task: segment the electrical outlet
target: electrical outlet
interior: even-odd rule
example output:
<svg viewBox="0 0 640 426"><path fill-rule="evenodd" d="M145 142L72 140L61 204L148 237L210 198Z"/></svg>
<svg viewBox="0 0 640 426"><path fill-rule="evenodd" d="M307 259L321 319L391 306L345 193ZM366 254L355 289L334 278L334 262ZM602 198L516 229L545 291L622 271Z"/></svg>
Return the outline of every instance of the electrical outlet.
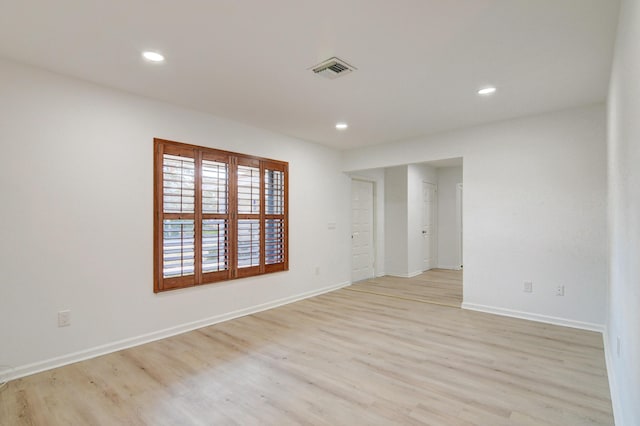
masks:
<svg viewBox="0 0 640 426"><path fill-rule="evenodd" d="M532 282L530 281L525 281L524 284L523 291L526 293L532 293Z"/></svg>
<svg viewBox="0 0 640 426"><path fill-rule="evenodd" d="M70 326L70 319L71 321L70 314L70 310L64 310L58 312L58 327L63 327Z"/></svg>
<svg viewBox="0 0 640 426"><path fill-rule="evenodd" d="M564 285L558 285L556 289L556 296L564 296L565 294L565 290Z"/></svg>

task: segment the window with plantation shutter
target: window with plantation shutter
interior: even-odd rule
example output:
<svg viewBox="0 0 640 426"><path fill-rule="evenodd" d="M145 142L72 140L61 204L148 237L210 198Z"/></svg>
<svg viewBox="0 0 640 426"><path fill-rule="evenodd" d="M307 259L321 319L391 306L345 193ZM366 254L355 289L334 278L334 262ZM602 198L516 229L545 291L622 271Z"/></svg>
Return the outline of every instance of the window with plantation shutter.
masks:
<svg viewBox="0 0 640 426"><path fill-rule="evenodd" d="M284 162L164 140L154 139L154 291L158 292L267 273L288 270L288 225L287 218L288 164Z"/></svg>

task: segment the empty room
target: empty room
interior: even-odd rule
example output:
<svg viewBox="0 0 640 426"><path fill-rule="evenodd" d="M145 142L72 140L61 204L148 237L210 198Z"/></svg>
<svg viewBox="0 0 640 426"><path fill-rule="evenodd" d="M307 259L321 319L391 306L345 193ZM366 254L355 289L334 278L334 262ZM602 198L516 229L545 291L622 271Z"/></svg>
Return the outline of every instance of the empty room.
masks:
<svg viewBox="0 0 640 426"><path fill-rule="evenodd" d="M640 0L397 0L293 1L5 0L0 8L0 224L0 425L640 425L640 68Z"/></svg>

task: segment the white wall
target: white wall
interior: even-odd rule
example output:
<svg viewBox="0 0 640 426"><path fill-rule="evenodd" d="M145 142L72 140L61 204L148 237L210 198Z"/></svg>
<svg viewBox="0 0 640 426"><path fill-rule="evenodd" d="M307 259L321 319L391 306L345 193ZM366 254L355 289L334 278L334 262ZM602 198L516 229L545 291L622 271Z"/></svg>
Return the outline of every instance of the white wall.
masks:
<svg viewBox="0 0 640 426"><path fill-rule="evenodd" d="M445 167L437 169L438 199L438 267L446 269L460 269L459 248L459 235L457 215L457 184L462 183L462 166L455 167Z"/></svg>
<svg viewBox="0 0 640 426"><path fill-rule="evenodd" d="M407 217L407 166L400 166L385 169L385 222L384 226L385 240L385 270L387 275L398 276L407 276L408 272Z"/></svg>
<svg viewBox="0 0 640 426"><path fill-rule="evenodd" d="M607 323L607 344L608 366L616 425L640 425L640 118L640 1L624 0L622 4L608 100L609 133L608 140L609 173L608 177L609 201L608 219L609 239L609 305ZM617 342L620 338L620 354L617 353Z"/></svg>
<svg viewBox="0 0 640 426"><path fill-rule="evenodd" d="M426 165L416 164L385 168L385 237L386 247L385 270L388 275L403 277L410 277L418 275L422 272L422 201L422 181L434 183L437 181L435 169Z"/></svg>
<svg viewBox="0 0 640 426"><path fill-rule="evenodd" d="M606 220L605 216L606 182L606 151L605 110L602 104L469 128L405 142L351 150L344 153L344 170L349 171L460 157L464 158L464 306L580 327L600 329L605 320L606 278ZM533 281L534 292L528 295L522 291L525 279ZM565 285L565 297L555 297L556 285Z"/></svg>
<svg viewBox="0 0 640 426"><path fill-rule="evenodd" d="M375 169L359 171L349 175L353 178L366 180L374 183L374 223L375 230L374 234L375 256L375 275L378 277L385 275L385 240L384 236L385 216L384 212L385 208L384 194L385 192L385 170L381 168Z"/></svg>
<svg viewBox="0 0 640 426"><path fill-rule="evenodd" d="M2 61L0 65L0 143L3 161L0 173L2 237L0 241L0 363L14 366L19 375L193 327L342 284L349 280L349 178L339 170L339 152L204 114L111 90L24 66ZM164 138L288 161L290 165L290 271L160 294L152 293L153 137ZM57 310L71 309L71 327L57 328ZM328 230L327 222L337 222L336 230Z"/></svg>

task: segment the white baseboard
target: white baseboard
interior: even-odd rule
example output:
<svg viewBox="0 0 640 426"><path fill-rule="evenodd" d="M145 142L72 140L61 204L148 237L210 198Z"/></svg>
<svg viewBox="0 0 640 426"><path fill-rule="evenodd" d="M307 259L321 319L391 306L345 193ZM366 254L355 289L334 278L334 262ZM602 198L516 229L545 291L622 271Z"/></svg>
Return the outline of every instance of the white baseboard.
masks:
<svg viewBox="0 0 640 426"><path fill-rule="evenodd" d="M419 275L423 273L423 271L413 271L415 272L407 273L388 273L387 275L389 276L403 278L412 278Z"/></svg>
<svg viewBox="0 0 640 426"><path fill-rule="evenodd" d="M453 265L442 265L444 266L438 265L437 267L438 269L455 270L461 270L460 266L458 264L457 266Z"/></svg>
<svg viewBox="0 0 640 426"><path fill-rule="evenodd" d="M609 343L609 337L608 327L604 327L603 338L604 348L606 367L612 404L614 419L614 424L619 425L625 425L623 417L623 413L621 405L613 367L613 360L615 355Z"/></svg>
<svg viewBox="0 0 640 426"><path fill-rule="evenodd" d="M350 281L341 283L258 305L210 317L134 337L121 340L49 359L13 368L6 379L11 380L81 361L162 339L240 317L253 314L326 293L351 285Z"/></svg>
<svg viewBox="0 0 640 426"><path fill-rule="evenodd" d="M512 317L557 325L592 331L603 333L605 328L603 324L599 324L579 321L563 318L532 313L528 312L514 310L503 308L463 302L461 306L464 310L465 309L500 315L505 316Z"/></svg>

